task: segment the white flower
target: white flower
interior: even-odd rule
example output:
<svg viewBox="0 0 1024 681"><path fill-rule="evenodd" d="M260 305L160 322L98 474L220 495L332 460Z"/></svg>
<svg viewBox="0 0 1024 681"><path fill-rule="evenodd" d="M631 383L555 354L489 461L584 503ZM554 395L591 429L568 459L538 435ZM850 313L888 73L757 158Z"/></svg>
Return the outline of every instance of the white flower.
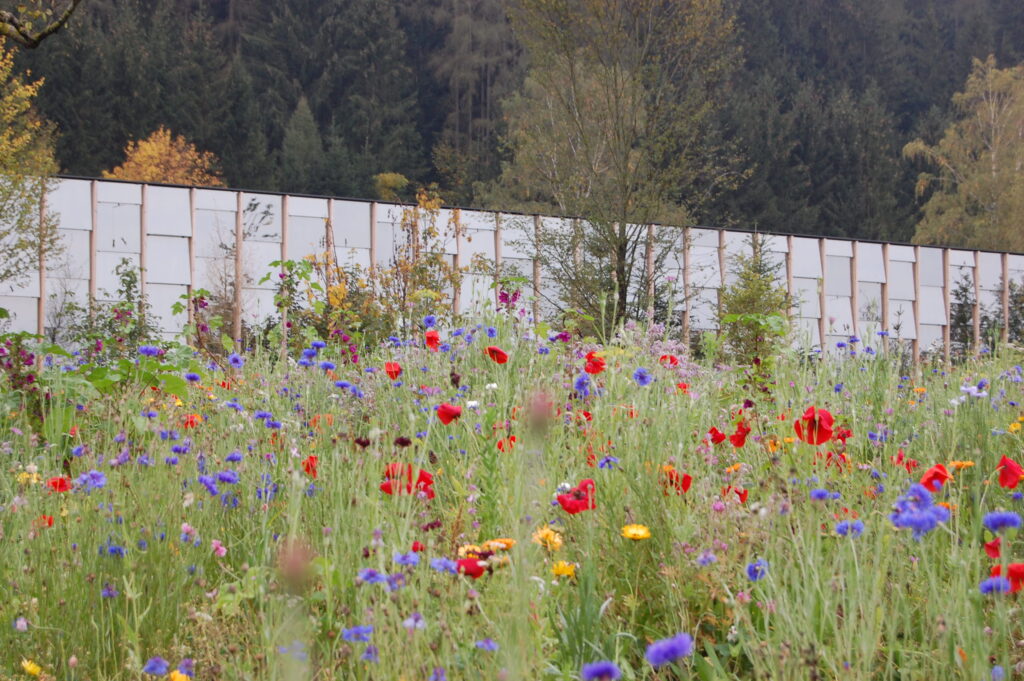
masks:
<svg viewBox="0 0 1024 681"><path fill-rule="evenodd" d="M479 404L479 402L474 400L469 400L471 401L467 401L466 406L469 409L474 409L478 408Z"/></svg>
<svg viewBox="0 0 1024 681"><path fill-rule="evenodd" d="M488 383L490 384L486 384L485 388L492 391L497 389L498 385L495 383Z"/></svg>

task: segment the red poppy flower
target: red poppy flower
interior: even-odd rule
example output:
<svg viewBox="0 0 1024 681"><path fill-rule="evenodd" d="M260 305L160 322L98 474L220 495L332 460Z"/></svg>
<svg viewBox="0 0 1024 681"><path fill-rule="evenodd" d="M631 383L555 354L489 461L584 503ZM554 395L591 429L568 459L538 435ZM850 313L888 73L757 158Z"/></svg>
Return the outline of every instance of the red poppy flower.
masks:
<svg viewBox="0 0 1024 681"><path fill-rule="evenodd" d="M727 437L724 433L718 430L717 427L712 427L708 432L712 443L716 445L721 443L725 441Z"/></svg>
<svg viewBox="0 0 1024 681"><path fill-rule="evenodd" d="M34 521L33 525L38 529L52 527L54 523L54 518L50 515L41 515Z"/></svg>
<svg viewBox="0 0 1024 681"><path fill-rule="evenodd" d="M1011 592L1019 592L1024 584L1024 563L1012 563L1007 566L1007 577L1011 583ZM991 568L990 572L990 576L996 577L1001 575L1001 566L998 565Z"/></svg>
<svg viewBox="0 0 1024 681"><path fill-rule="evenodd" d="M937 492L946 481L954 479L943 464L939 463L927 470L923 476L920 482L924 487L933 492Z"/></svg>
<svg viewBox="0 0 1024 681"><path fill-rule="evenodd" d="M745 504L749 494L749 490L741 488L737 488L730 485L722 488L721 496L726 497L730 491L736 494L741 503Z"/></svg>
<svg viewBox="0 0 1024 681"><path fill-rule="evenodd" d="M805 412L802 417L794 423L795 432L800 439L809 444L819 445L831 439L833 432L832 428L834 420L832 415L829 411L811 406Z"/></svg>
<svg viewBox="0 0 1024 681"><path fill-rule="evenodd" d="M497 443L497 447L500 451L504 452L508 452L512 451L516 442L516 436L512 435L507 438L500 439Z"/></svg>
<svg viewBox="0 0 1024 681"><path fill-rule="evenodd" d="M689 387L688 383L681 382L676 384L677 390L682 393L687 394L689 391Z"/></svg>
<svg viewBox="0 0 1024 681"><path fill-rule="evenodd" d="M997 559L1001 556L1001 537L997 537L991 541L984 544L984 548L985 552L990 558Z"/></svg>
<svg viewBox="0 0 1024 681"><path fill-rule="evenodd" d="M448 403L443 403L438 407L437 412L439 418L443 424L447 425L461 416L462 408Z"/></svg>
<svg viewBox="0 0 1024 681"><path fill-rule="evenodd" d="M586 362L584 370L587 374L595 375L604 371L606 367L606 362L604 358L598 355L595 351L591 351L585 356Z"/></svg>
<svg viewBox="0 0 1024 681"><path fill-rule="evenodd" d="M669 464L662 467L660 477L664 495L668 495L672 489L677 495L686 493L690 489L692 482L692 477L686 473L681 473Z"/></svg>
<svg viewBox="0 0 1024 681"><path fill-rule="evenodd" d="M679 359L674 355L668 354L660 356L659 361L662 366L669 367L676 367L679 363Z"/></svg>
<svg viewBox="0 0 1024 681"><path fill-rule="evenodd" d="M202 422L202 416L197 413L193 413L185 416L183 423L183 427L187 429L195 428L198 424Z"/></svg>
<svg viewBox="0 0 1024 681"><path fill-rule="evenodd" d="M835 430L833 438L836 441L840 443L845 444L847 439L853 436L852 430L845 428L839 428Z"/></svg>
<svg viewBox="0 0 1024 681"><path fill-rule="evenodd" d="M318 457L314 455L309 455L306 459L302 461L302 469L315 480L317 477L317 467Z"/></svg>
<svg viewBox="0 0 1024 681"><path fill-rule="evenodd" d="M440 333L435 330L429 330L425 332L425 344L431 351L438 352L440 341Z"/></svg>
<svg viewBox="0 0 1024 681"><path fill-rule="evenodd" d="M1024 475L1024 467L1004 455L999 462L997 469L999 472L999 483L1002 488L1015 489Z"/></svg>
<svg viewBox="0 0 1024 681"><path fill-rule="evenodd" d="M394 381L398 379L402 372L402 366L397 362L384 362L384 369L389 378Z"/></svg>
<svg viewBox="0 0 1024 681"><path fill-rule="evenodd" d="M486 572L486 564L479 560L470 558L457 560L457 569L459 574L464 574L476 580Z"/></svg>
<svg viewBox="0 0 1024 681"><path fill-rule="evenodd" d="M71 437L77 436L79 430L77 425L73 425L69 431L69 435L73 436Z"/></svg>
<svg viewBox="0 0 1024 681"><path fill-rule="evenodd" d="M411 546L411 550L414 552L420 552L424 551L426 547L422 542L418 541L414 541Z"/></svg>
<svg viewBox="0 0 1024 681"><path fill-rule="evenodd" d="M895 465L906 467L905 468L909 474L914 468L919 467L919 461L906 457L902 449L898 449L897 455L890 457L891 462Z"/></svg>
<svg viewBox="0 0 1024 681"><path fill-rule="evenodd" d="M384 474L384 480L380 486L381 491L389 495L413 494L414 492L423 492L427 499L433 499L435 495L433 488L434 479L431 473L421 469L417 472L415 486L413 482L413 473L414 469L411 464L391 463L386 468ZM405 484L401 484L404 476Z"/></svg>
<svg viewBox="0 0 1024 681"><path fill-rule="evenodd" d="M567 493L558 495L556 500L567 513L574 515L583 511L596 508L596 503L594 499L595 485L593 479L584 479L574 488Z"/></svg>
<svg viewBox="0 0 1024 681"><path fill-rule="evenodd" d="M744 422L742 421L737 424L736 430L729 438L730 442L734 447L739 448L744 447L747 435L751 432L751 428Z"/></svg>
<svg viewBox="0 0 1024 681"><path fill-rule="evenodd" d="M47 480L46 485L52 490L59 493L70 491L71 487L70 478L61 476L62 477L53 477Z"/></svg>
<svg viewBox="0 0 1024 681"><path fill-rule="evenodd" d="M509 356L504 350L496 346L487 346L486 351L491 360L498 364L503 364L507 363Z"/></svg>

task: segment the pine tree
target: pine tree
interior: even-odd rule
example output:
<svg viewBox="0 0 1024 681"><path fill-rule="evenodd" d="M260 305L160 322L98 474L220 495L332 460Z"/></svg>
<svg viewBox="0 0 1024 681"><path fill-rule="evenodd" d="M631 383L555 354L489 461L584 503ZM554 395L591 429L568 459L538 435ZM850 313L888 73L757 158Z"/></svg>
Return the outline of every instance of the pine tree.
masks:
<svg viewBox="0 0 1024 681"><path fill-rule="evenodd" d="M324 146L307 100L303 97L299 101L297 106L285 128L281 156L281 175L279 183L283 190L301 193L315 193L319 191L323 177L322 172L324 165Z"/></svg>

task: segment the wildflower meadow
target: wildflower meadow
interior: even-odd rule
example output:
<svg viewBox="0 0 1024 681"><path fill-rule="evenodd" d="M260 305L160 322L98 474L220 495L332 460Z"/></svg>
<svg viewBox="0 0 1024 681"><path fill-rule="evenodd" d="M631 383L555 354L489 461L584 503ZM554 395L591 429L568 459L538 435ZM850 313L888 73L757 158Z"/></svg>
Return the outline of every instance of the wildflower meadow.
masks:
<svg viewBox="0 0 1024 681"><path fill-rule="evenodd" d="M201 352L182 341L65 350L9 335L2 349L0 526L0 678L119 679L511 679L703 679L1011 679L1024 668L1019 593L1024 580L1024 547L1020 544L1024 362L1010 347L957 365L909 363L894 339L865 334L823 354L784 349L749 365L728 366L693 355L658 324L627 324L603 344L511 314L489 315L456 326L427 315L402 336L363 348L342 332L322 338L294 327L289 342Z"/></svg>

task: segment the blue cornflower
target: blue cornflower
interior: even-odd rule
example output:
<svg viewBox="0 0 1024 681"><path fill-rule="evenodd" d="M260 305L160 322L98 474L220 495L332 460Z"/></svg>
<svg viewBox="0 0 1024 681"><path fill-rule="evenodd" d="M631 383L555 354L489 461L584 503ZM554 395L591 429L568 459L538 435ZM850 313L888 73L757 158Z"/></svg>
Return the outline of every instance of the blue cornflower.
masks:
<svg viewBox="0 0 1024 681"><path fill-rule="evenodd" d="M326 343L321 340L315 340L310 343L312 348L318 349L322 349L326 347Z"/></svg>
<svg viewBox="0 0 1024 681"><path fill-rule="evenodd" d="M999 665L994 665L991 671L991 677L992 681L1004 681L1005 677L1005 671L1003 667Z"/></svg>
<svg viewBox="0 0 1024 681"><path fill-rule="evenodd" d="M649 370L643 367L638 367L632 375L634 381L640 386L643 387L649 385L655 378L650 374Z"/></svg>
<svg viewBox="0 0 1024 681"><path fill-rule="evenodd" d="M931 492L921 484L912 484L909 489L907 494L899 498L894 505L894 511L889 517L896 529L908 528L912 530L914 539L919 540L927 533L935 529L939 523L945 523L949 518L949 510L943 506L934 505Z"/></svg>
<svg viewBox="0 0 1024 681"><path fill-rule="evenodd" d="M982 581L979 586L979 591L983 594L1002 593L1006 593L1010 591L1012 586L1010 580L1005 577L999 576L994 577L990 577Z"/></svg>
<svg viewBox="0 0 1024 681"><path fill-rule="evenodd" d="M835 532L840 536L859 537L863 532L865 527L863 522L860 519L852 521L846 520L838 522L835 527Z"/></svg>
<svg viewBox="0 0 1024 681"><path fill-rule="evenodd" d="M314 348L306 348L302 350L302 356L307 359L311 359L315 358L318 354L318 350Z"/></svg>
<svg viewBox="0 0 1024 681"><path fill-rule="evenodd" d="M372 584L385 582L388 579L386 575L372 568L364 568L359 571L357 577L357 581Z"/></svg>
<svg viewBox="0 0 1024 681"><path fill-rule="evenodd" d="M348 389L352 387L352 383L348 381L344 380L339 380L334 383L334 386L340 389Z"/></svg>
<svg viewBox="0 0 1024 681"><path fill-rule="evenodd" d="M423 317L423 323L426 329L432 328L437 324L437 320L436 315L430 314Z"/></svg>
<svg viewBox="0 0 1024 681"><path fill-rule="evenodd" d="M441 572L447 572L453 574L457 574L457 569L458 565L456 561L443 557L431 559L430 567L435 570Z"/></svg>
<svg viewBox="0 0 1024 681"><path fill-rule="evenodd" d="M235 450L227 455L225 459L226 462L230 462L232 463L242 461L243 457L242 453L238 450Z"/></svg>
<svg viewBox="0 0 1024 681"><path fill-rule="evenodd" d="M768 572L768 562L763 559L758 559L758 560L750 564L746 567L746 574L751 581L758 581L764 578Z"/></svg>
<svg viewBox="0 0 1024 681"><path fill-rule="evenodd" d="M185 379L190 382L198 382L202 377L198 374L193 372L189 372L184 375Z"/></svg>
<svg viewBox="0 0 1024 681"><path fill-rule="evenodd" d="M414 552L410 552L406 553L394 553L393 559L396 564L404 566L415 566L419 564L420 558L418 554Z"/></svg>
<svg viewBox="0 0 1024 681"><path fill-rule="evenodd" d="M674 637L656 641L648 646L645 655L648 662L656 668L670 663L679 658L691 655L694 647L692 637L686 633L681 633Z"/></svg>
<svg viewBox="0 0 1024 681"><path fill-rule="evenodd" d="M101 596L104 598L113 598L118 597L119 593L113 585L109 583L104 583L103 587L101 591Z"/></svg>
<svg viewBox="0 0 1024 681"><path fill-rule="evenodd" d="M1007 529L1015 529L1020 528L1022 521L1018 513L1011 511L997 511L988 513L984 516L983 523L984 527L990 531L997 534Z"/></svg>
<svg viewBox="0 0 1024 681"><path fill-rule="evenodd" d="M705 567L714 563L717 562L717 556L709 550L705 550L696 560L697 566Z"/></svg>
<svg viewBox="0 0 1024 681"><path fill-rule="evenodd" d="M612 661L599 661L583 665L581 672L581 677L582 681L615 681L621 678L621 672L617 666Z"/></svg>
<svg viewBox="0 0 1024 681"><path fill-rule="evenodd" d="M360 625L342 631L343 640L350 642L368 642L373 631L373 627L370 625Z"/></svg>
<svg viewBox="0 0 1024 681"><path fill-rule="evenodd" d="M589 376L582 374L574 381L574 391L581 397L585 397L589 396L590 392L589 388L590 380Z"/></svg>
<svg viewBox="0 0 1024 681"><path fill-rule="evenodd" d="M331 371L336 368L336 364L332 362L328 361L323 361L319 363L319 368L325 371Z"/></svg>
<svg viewBox="0 0 1024 681"><path fill-rule="evenodd" d="M599 462L597 467L604 469L613 469L615 465L619 463L619 458L614 456L609 455L602 458Z"/></svg>
<svg viewBox="0 0 1024 681"><path fill-rule="evenodd" d="M151 657L145 664L142 669L142 672L151 675L162 676L168 673L169 667L169 663L164 659L160 657Z"/></svg>
<svg viewBox="0 0 1024 681"><path fill-rule="evenodd" d="M365 650L360 657L361 660L364 661L375 663L379 661L379 649L373 645L369 645Z"/></svg>
<svg viewBox="0 0 1024 681"><path fill-rule="evenodd" d="M496 328L490 326L485 329L487 337L492 339L497 337L498 333Z"/></svg>
<svg viewBox="0 0 1024 681"><path fill-rule="evenodd" d="M219 491L216 485L216 481L213 476L205 475L200 475L197 479L199 483L203 485L212 496L218 496Z"/></svg>
<svg viewBox="0 0 1024 681"><path fill-rule="evenodd" d="M160 355L162 351L158 347L150 345L143 345L138 348L139 354L145 356L154 357Z"/></svg>
<svg viewBox="0 0 1024 681"><path fill-rule="evenodd" d="M542 346L537 349L538 354L543 355L549 355L550 353L550 348L549 348L545 346Z"/></svg>
<svg viewBox="0 0 1024 681"><path fill-rule="evenodd" d="M180 673L193 678L195 671L195 664L193 658L183 658L179 664L177 669Z"/></svg>
<svg viewBox="0 0 1024 681"><path fill-rule="evenodd" d="M246 361L237 353L231 353L228 358L229 365L234 368L239 369L243 367Z"/></svg>
<svg viewBox="0 0 1024 681"><path fill-rule="evenodd" d="M233 470L226 470L217 473L216 478L218 482L229 484L237 484L240 478L238 473Z"/></svg>
<svg viewBox="0 0 1024 681"><path fill-rule="evenodd" d="M278 429L282 428L282 422L275 420L271 420L269 419L265 421L265 427L269 429Z"/></svg>
<svg viewBox="0 0 1024 681"><path fill-rule="evenodd" d="M497 651L499 647L497 643L493 639L489 638L484 638L486 639L479 640L474 643L475 647L479 649L491 652Z"/></svg>
<svg viewBox="0 0 1024 681"><path fill-rule="evenodd" d="M312 360L303 358L297 361L297 365L304 368L308 368L314 366L314 362Z"/></svg>
<svg viewBox="0 0 1024 681"><path fill-rule="evenodd" d="M844 389L844 384L842 383L836 383L833 389L836 394L842 393Z"/></svg>
<svg viewBox="0 0 1024 681"><path fill-rule="evenodd" d="M106 477L104 473L96 470L92 470L84 473L76 479L76 483L80 488L84 488L87 492L105 487L106 481Z"/></svg>
<svg viewBox="0 0 1024 681"><path fill-rule="evenodd" d="M825 489L819 488L811 490L809 495L812 500L819 501L824 501L830 499L831 495L829 491Z"/></svg>
<svg viewBox="0 0 1024 681"><path fill-rule="evenodd" d="M447 675L445 669L442 667L435 667L427 681L447 681Z"/></svg>

